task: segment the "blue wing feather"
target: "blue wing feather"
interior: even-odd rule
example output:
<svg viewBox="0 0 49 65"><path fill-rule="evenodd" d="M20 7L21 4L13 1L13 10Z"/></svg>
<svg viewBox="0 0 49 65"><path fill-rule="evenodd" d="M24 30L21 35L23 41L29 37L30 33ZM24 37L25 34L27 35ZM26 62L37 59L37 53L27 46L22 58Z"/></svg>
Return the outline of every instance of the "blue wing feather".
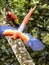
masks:
<svg viewBox="0 0 49 65"><path fill-rule="evenodd" d="M9 26L0 26L0 36L2 36L2 33L6 30L11 29L12 30L16 30L16 28Z"/></svg>
<svg viewBox="0 0 49 65"><path fill-rule="evenodd" d="M43 50L45 46L43 45L41 41L37 39L32 37L33 36L27 33L24 34L28 35L30 39L26 44L27 48L29 46L31 46L29 47L35 51L38 51Z"/></svg>

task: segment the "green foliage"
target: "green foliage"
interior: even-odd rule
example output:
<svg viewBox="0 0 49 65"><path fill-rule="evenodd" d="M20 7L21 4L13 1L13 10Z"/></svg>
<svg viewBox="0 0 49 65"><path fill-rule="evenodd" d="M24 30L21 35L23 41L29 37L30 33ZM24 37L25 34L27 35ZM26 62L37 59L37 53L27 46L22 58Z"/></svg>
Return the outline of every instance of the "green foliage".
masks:
<svg viewBox="0 0 49 65"><path fill-rule="evenodd" d="M35 11L31 17L27 26L26 27L25 32L27 32L31 34L35 37L41 40L45 46L45 49L39 52L35 52L33 51L29 48L28 50L31 56L34 60L34 61L36 64L37 65L49 65L49 0L0 0L0 11L3 12L4 15L2 17L0 14L0 21L2 21L5 15L5 7L6 9L7 5L9 5L8 8L12 11L18 16L20 23L21 23L25 16L28 12L30 8L35 6L36 4L37 7ZM7 44L6 45L7 41L2 37L2 39L0 36L0 65L19 65L18 62L15 57L12 51L11 50L10 46Z"/></svg>

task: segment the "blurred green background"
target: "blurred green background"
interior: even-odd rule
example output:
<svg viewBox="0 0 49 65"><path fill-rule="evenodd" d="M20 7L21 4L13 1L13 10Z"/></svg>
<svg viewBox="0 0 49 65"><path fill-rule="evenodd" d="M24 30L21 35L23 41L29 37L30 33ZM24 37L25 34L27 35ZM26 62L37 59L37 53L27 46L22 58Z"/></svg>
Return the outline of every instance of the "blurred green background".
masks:
<svg viewBox="0 0 49 65"><path fill-rule="evenodd" d="M29 48L27 48L27 49L34 61L36 65L49 65L49 0L0 0L0 22L4 21L5 15L5 9L7 6L8 5L9 5L9 9L15 13L18 17L20 23L21 23L25 16L27 14L31 7L34 8L32 7L37 6L35 11L31 17L29 21L30 21L26 27L25 32L26 32L30 33L33 37L37 38L42 41L42 42L45 46L45 49L39 52L40 51L36 52L35 52ZM6 37L0 37L0 65L19 65L19 64L13 52L6 39L4 38Z"/></svg>

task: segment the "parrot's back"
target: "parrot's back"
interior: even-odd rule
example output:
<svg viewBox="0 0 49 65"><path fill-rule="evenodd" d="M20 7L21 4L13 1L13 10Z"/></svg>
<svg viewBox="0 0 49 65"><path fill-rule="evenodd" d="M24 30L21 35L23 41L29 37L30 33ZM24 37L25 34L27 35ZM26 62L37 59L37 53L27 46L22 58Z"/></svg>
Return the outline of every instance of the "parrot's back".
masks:
<svg viewBox="0 0 49 65"><path fill-rule="evenodd" d="M12 24L10 25L17 27L15 28L19 27L19 22L17 17L13 12L6 10L6 17L8 21L8 23Z"/></svg>

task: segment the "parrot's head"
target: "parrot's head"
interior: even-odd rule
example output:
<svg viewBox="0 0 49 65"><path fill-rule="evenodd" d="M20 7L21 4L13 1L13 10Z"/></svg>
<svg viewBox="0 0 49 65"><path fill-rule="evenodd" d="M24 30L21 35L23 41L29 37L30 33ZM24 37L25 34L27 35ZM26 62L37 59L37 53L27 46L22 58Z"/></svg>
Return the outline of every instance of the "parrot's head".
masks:
<svg viewBox="0 0 49 65"><path fill-rule="evenodd" d="M10 14L8 13L12 11L8 8L6 8L5 11L6 16L8 14Z"/></svg>

